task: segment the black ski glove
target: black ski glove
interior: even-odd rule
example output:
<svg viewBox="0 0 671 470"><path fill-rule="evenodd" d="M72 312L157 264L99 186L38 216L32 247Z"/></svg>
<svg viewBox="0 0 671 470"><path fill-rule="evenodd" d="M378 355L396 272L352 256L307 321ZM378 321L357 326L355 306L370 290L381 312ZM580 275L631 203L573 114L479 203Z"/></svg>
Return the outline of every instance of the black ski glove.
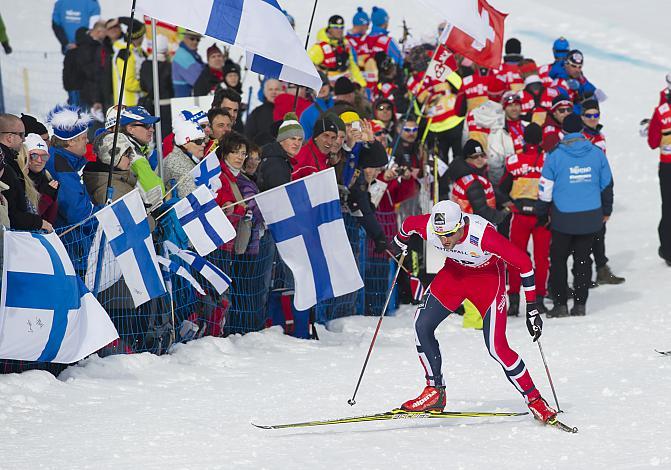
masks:
<svg viewBox="0 0 671 470"><path fill-rule="evenodd" d="M535 302L529 302L526 306L527 313L526 314L526 325L530 335L533 337L533 342L537 341L540 337L542 333L543 322Z"/></svg>
<svg viewBox="0 0 671 470"><path fill-rule="evenodd" d="M2 43L2 46L6 54L8 55L12 53L12 49L8 41Z"/></svg>

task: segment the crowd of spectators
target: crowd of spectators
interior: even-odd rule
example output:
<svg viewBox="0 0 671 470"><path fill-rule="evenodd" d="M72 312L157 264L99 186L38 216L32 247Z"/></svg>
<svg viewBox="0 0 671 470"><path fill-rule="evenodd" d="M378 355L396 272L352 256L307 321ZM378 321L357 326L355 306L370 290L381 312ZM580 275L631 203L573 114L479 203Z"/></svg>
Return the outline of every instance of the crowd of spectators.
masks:
<svg viewBox="0 0 671 470"><path fill-rule="evenodd" d="M531 237L541 311L551 318L585 314L590 287L625 282L610 271L605 245L606 226L613 207L613 182L602 132L600 102L606 96L588 80L583 70L586 58L563 37L552 44L553 61L542 65L523 55L520 40L508 38L501 68L494 71L456 55L456 68L443 83L434 82L424 76L436 42L401 46L389 34L386 10L375 7L369 16L361 7L355 12L349 32L344 17L333 14L308 51L322 78L322 87L317 92L267 77L260 83L260 104L245 117L240 66L215 44L209 46L204 60L197 51L202 35L185 30L175 52L169 50L165 37L152 41L159 55L159 97L209 96L210 109L192 107L179 111L177 120L169 121L170 105L155 117L148 110L153 104L150 61L143 45L145 24L125 18L102 20L94 10L86 27L60 28L54 11L54 28L66 54L63 80L70 95L70 105L58 107L47 118L53 134L32 116L0 115L2 224L20 230L53 230L81 223L106 202L107 175L111 168L115 199L138 187L149 211L187 195L196 188L186 175L208 154L215 152L223 172L216 199L235 228L238 236L219 249L218 262L235 281L230 297L213 299L221 327L244 302L254 312L264 314L276 274L274 249L261 214L251 196L331 167L335 167L343 211L350 222L365 233L367 258L382 261L373 268L385 282L373 293L367 284L365 313L378 313L371 298L385 295L389 270L394 268L387 249L402 217L428 211L433 200L450 198L465 211L483 216L526 252ZM408 258L399 283L399 302L414 302L410 278L418 275L427 284L431 277L424 271L424 255L414 242L416 254ZM509 315L518 315L520 306L520 278L513 270L509 274ZM158 174L158 153L155 147L154 126L160 119L164 124L162 179ZM125 60L128 64L120 122L116 122L116 101ZM94 136L88 127L97 113L105 117ZM568 284L568 257L573 256L573 283ZM133 27L129 48L122 31ZM119 131L115 154L112 150L115 127Z"/></svg>

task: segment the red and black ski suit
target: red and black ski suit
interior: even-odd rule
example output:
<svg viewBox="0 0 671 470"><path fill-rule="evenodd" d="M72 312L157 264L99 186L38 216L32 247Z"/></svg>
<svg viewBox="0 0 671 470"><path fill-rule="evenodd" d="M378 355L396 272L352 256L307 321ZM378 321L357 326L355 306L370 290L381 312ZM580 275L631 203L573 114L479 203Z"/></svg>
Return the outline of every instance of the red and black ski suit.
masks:
<svg viewBox="0 0 671 470"><path fill-rule="evenodd" d="M534 302L536 298L533 269L531 261L525 253L496 231L495 227L483 218L474 214L464 214L465 228L463 236L452 250L446 250L430 226L430 214L406 217L397 237L406 244L412 234L418 234L447 256L445 263L428 288L428 292L416 313L414 323L417 349L420 361L425 371L428 386L444 386L440 349L434 333L438 325L468 298L483 316L483 332L485 343L491 356L501 365L508 379L529 403L540 396L521 357L509 346L506 335L507 310L506 299L506 263L521 273L523 289L528 303Z"/></svg>

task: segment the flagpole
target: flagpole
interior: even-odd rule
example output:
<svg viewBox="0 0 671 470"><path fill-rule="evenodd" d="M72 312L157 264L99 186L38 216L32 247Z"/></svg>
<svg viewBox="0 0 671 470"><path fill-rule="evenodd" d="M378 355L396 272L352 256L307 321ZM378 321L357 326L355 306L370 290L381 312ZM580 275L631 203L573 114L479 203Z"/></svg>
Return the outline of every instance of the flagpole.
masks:
<svg viewBox="0 0 671 470"><path fill-rule="evenodd" d="M106 200L106 204L110 203L112 199L114 191L112 184L112 175L115 164L114 162L116 153L118 136L120 125L120 120L124 94L125 82L130 54L131 41L134 23L136 0L133 0L131 9L130 20L126 38L126 58L124 62L121 80L119 86L119 94L118 99L115 125L114 129L113 144L110 164L109 165ZM113 67L116 67L116 61L114 59Z"/></svg>
<svg viewBox="0 0 671 470"><path fill-rule="evenodd" d="M309 25L308 32L306 37L304 49L307 51L308 46L314 19L318 3L318 0L315 0ZM296 112L298 97L300 86L297 86L295 95L294 99L293 110L294 114Z"/></svg>
<svg viewBox="0 0 671 470"><path fill-rule="evenodd" d="M157 40L157 34L156 19L151 17L152 39L153 39L152 56L153 95L154 105L154 115L160 117L160 93L159 86ZM155 123L154 141L155 139L155 147L157 154L157 160L158 164L157 168L159 177L163 180L163 165L162 142L162 124L160 119Z"/></svg>

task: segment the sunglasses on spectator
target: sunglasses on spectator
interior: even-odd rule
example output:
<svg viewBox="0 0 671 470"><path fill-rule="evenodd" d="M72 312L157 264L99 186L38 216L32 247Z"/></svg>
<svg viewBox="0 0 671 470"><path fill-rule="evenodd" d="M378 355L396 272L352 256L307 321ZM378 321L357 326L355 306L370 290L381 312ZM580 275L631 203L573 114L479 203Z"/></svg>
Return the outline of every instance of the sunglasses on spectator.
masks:
<svg viewBox="0 0 671 470"><path fill-rule="evenodd" d="M153 126L152 124L134 123L130 125L133 127L142 127L148 130L153 128Z"/></svg>
<svg viewBox="0 0 671 470"><path fill-rule="evenodd" d="M583 68L582 67L582 64L576 64L572 62L568 61L566 63L572 67L579 69Z"/></svg>
<svg viewBox="0 0 671 470"><path fill-rule="evenodd" d="M380 111L391 111L392 109L393 108L389 105L380 105L376 108Z"/></svg>
<svg viewBox="0 0 671 470"><path fill-rule="evenodd" d="M185 39L191 40L193 41L200 42L201 40L201 38L199 37L189 36L185 36L184 40Z"/></svg>
<svg viewBox="0 0 671 470"><path fill-rule="evenodd" d="M204 144L205 143L205 139L204 138L200 138L198 139L192 140L189 142L199 146Z"/></svg>
<svg viewBox="0 0 671 470"><path fill-rule="evenodd" d="M380 130L382 131L375 132L374 135L380 137L378 136L388 135L388 131L384 130Z"/></svg>
<svg viewBox="0 0 671 470"><path fill-rule="evenodd" d="M558 107L557 110L558 113L564 114L568 114L572 112L573 111L572 107Z"/></svg>
<svg viewBox="0 0 671 470"><path fill-rule="evenodd" d="M29 156L30 160L35 161L39 160L43 161L47 161L48 160L50 156L49 154L43 155L36 153L30 153Z"/></svg>
<svg viewBox="0 0 671 470"><path fill-rule="evenodd" d="M25 133L25 132L7 131L0 131L0 133L7 134L13 134L18 136L22 139L24 139L26 134Z"/></svg>
<svg viewBox="0 0 671 470"><path fill-rule="evenodd" d="M414 127L404 127L401 129L405 132L410 133L414 133L418 132L419 128L416 126Z"/></svg>
<svg viewBox="0 0 671 470"><path fill-rule="evenodd" d="M329 28L337 30L344 30L345 26L343 25L329 24Z"/></svg>
<svg viewBox="0 0 671 470"><path fill-rule="evenodd" d="M600 113L598 112L596 113L586 113L583 115L585 118L592 119L597 119L600 117Z"/></svg>

